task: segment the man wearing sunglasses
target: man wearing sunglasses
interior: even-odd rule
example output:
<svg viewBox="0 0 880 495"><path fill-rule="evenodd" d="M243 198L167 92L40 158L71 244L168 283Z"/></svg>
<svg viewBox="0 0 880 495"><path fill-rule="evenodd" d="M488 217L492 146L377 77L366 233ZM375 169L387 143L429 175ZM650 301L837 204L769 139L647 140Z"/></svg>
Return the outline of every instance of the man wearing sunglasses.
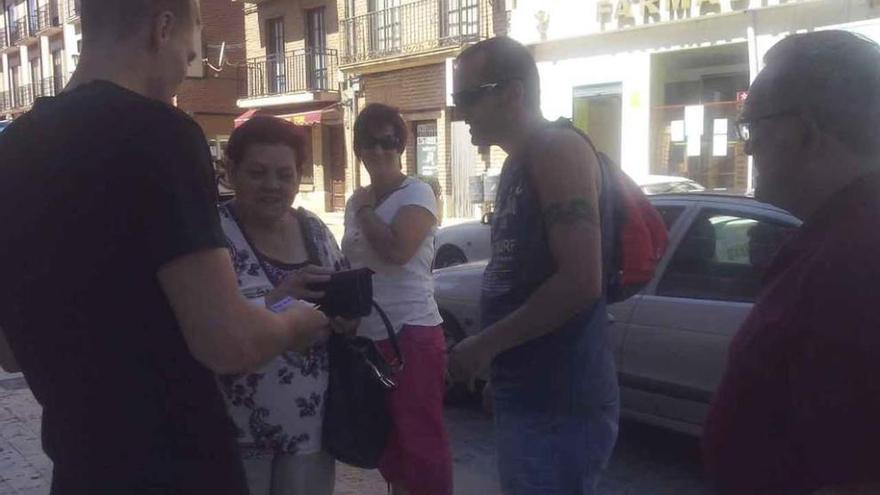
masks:
<svg viewBox="0 0 880 495"><path fill-rule="evenodd" d="M752 312L731 344L728 365L704 428L704 452L708 471L722 493L751 494L880 493L880 450L880 314L876 290L880 272L880 45L846 31L829 31L790 36L777 44L766 54L766 66L752 85L738 129L757 172L756 198L788 210L805 221L768 267L761 292Z"/></svg>
<svg viewBox="0 0 880 495"><path fill-rule="evenodd" d="M492 228L493 256L484 274L482 292L482 332L466 339L450 351L451 371L458 379L469 380L491 364L491 392L495 415L499 470L503 492L508 495L594 493L600 472L611 455L617 432L618 392L612 354L602 332L607 324L602 280L601 213L598 200L602 184L597 157L586 141L564 122L551 123L543 118L540 109L540 86L536 63L525 47L507 38L493 38L470 47L458 57L454 80L456 110L470 126L473 143L480 146L499 145L508 155L500 179Z"/></svg>

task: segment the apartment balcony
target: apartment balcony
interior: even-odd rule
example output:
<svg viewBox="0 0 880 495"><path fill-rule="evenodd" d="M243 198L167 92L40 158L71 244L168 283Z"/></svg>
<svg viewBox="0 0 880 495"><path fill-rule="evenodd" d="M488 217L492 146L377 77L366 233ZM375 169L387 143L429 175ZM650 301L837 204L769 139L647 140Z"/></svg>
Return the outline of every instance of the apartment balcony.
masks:
<svg viewBox="0 0 880 495"><path fill-rule="evenodd" d="M9 47L6 30L2 28L0 28L0 50L3 50Z"/></svg>
<svg viewBox="0 0 880 495"><path fill-rule="evenodd" d="M37 83L32 84L32 92L34 96L34 99L41 97L50 97L55 96L63 90L64 84L64 79L61 75L56 77L52 77L44 78Z"/></svg>
<svg viewBox="0 0 880 495"><path fill-rule="evenodd" d="M29 37L30 34L28 28L29 26L28 17L23 17L10 23L9 39L10 45L14 46L20 43L24 40Z"/></svg>
<svg viewBox="0 0 880 495"><path fill-rule="evenodd" d="M39 34L53 29L61 27L61 20L59 12L58 4L54 2L50 2L49 4L39 7L31 18L30 29L32 34Z"/></svg>
<svg viewBox="0 0 880 495"><path fill-rule="evenodd" d="M247 60L241 67L238 80L239 92L239 107L250 108L324 101L333 102L340 100L337 82L338 55L336 50L316 50L308 49L291 52L276 56L260 57Z"/></svg>
<svg viewBox="0 0 880 495"><path fill-rule="evenodd" d="M340 62L343 67L366 64L400 58L425 55L437 52L446 52L491 36L492 8L488 0L419 0L402 5L341 20L339 29L342 36L342 52Z"/></svg>
<svg viewBox="0 0 880 495"><path fill-rule="evenodd" d="M0 91L0 118L5 113L12 109L12 94L7 91Z"/></svg>
<svg viewBox="0 0 880 495"><path fill-rule="evenodd" d="M66 0L67 2L66 11L67 9L67 16L68 20L73 20L79 18L81 13L81 0Z"/></svg>
<svg viewBox="0 0 880 495"><path fill-rule="evenodd" d="M10 110L24 111L30 108L34 101L34 85L26 84L12 89Z"/></svg>

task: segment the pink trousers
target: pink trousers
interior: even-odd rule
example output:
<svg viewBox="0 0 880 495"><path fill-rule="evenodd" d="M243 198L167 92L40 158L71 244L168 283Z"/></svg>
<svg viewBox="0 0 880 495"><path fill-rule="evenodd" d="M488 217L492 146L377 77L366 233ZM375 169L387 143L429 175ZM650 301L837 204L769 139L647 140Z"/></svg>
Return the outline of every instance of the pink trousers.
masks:
<svg viewBox="0 0 880 495"><path fill-rule="evenodd" d="M442 327L404 326L398 336L399 345L405 361L403 369L393 377L398 386L389 396L388 403L394 425L385 451L379 465L380 472L386 481L399 485L414 495L452 495L453 491L451 454L443 416L443 402L445 390L444 373L446 366L446 344ZM376 342L380 351L389 362L393 362L395 356L388 340Z"/></svg>

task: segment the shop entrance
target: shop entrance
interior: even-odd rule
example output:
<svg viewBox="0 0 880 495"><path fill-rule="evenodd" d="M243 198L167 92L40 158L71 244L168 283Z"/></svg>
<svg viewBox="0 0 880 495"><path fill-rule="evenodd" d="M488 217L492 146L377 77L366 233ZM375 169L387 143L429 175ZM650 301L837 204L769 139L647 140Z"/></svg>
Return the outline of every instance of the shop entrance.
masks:
<svg viewBox="0 0 880 495"><path fill-rule="evenodd" d="M605 85L582 86L574 89L573 100L573 124L586 133L598 149L606 154L620 165L621 153L622 102L622 92L620 84L603 84Z"/></svg>
<svg viewBox="0 0 880 495"><path fill-rule="evenodd" d="M735 124L741 109L741 103L749 86L749 70L747 44L741 43L658 54L652 57L652 80L651 157L650 169L652 174L688 177L710 190L742 194L749 189L748 159L736 135Z"/></svg>

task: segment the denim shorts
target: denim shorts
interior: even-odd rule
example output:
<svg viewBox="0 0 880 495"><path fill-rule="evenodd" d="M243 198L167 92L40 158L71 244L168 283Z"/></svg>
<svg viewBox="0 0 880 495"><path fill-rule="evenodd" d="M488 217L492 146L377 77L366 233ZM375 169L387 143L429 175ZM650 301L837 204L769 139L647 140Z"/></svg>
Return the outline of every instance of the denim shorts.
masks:
<svg viewBox="0 0 880 495"><path fill-rule="evenodd" d="M615 400L593 411L568 415L550 414L516 408L508 408L496 402L495 417L499 473L504 495L591 495L595 493L601 474L607 465L616 442L618 430L619 402Z"/></svg>

